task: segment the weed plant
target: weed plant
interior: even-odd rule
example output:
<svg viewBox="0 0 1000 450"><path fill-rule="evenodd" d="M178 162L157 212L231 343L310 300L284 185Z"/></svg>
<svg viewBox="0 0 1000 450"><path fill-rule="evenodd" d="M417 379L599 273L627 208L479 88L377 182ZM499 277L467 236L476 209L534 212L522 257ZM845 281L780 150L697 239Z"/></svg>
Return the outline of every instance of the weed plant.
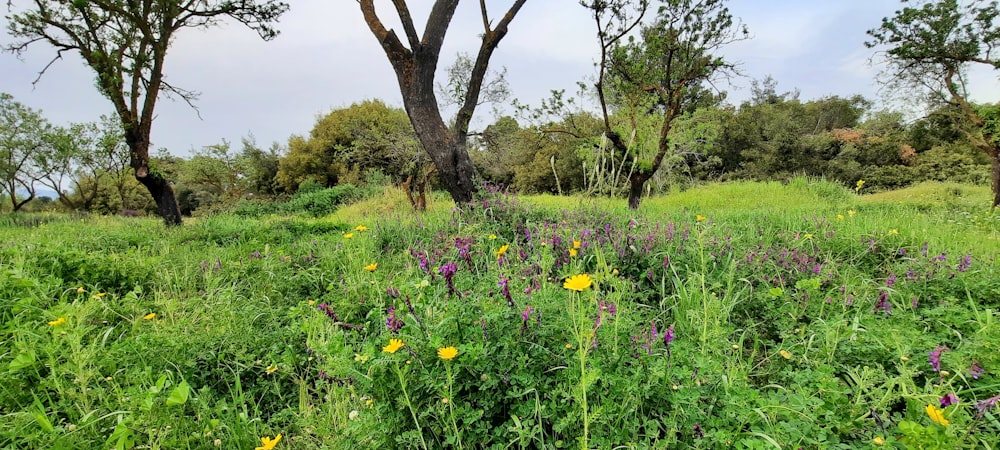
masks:
<svg viewBox="0 0 1000 450"><path fill-rule="evenodd" d="M998 238L1000 214L976 207L988 201L988 192L960 185L921 185L908 192L866 195L819 180L796 179L789 183L736 183L702 187L645 202L637 213L612 200L541 196L520 198L489 186L472 206L452 210L444 197L432 197L428 213L410 213L401 193L389 189L374 197L314 215L223 214L189 221L184 227L165 229L154 219L83 217L0 221L0 448L253 448L277 441L275 448L782 448L996 448L1000 434L1000 354Z"/></svg>

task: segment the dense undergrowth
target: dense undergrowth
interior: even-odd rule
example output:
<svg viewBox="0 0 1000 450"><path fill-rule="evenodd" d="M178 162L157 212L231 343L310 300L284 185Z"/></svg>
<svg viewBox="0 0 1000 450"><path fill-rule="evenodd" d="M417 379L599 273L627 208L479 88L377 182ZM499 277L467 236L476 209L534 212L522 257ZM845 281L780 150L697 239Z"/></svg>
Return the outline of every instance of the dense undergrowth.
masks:
<svg viewBox="0 0 1000 450"><path fill-rule="evenodd" d="M933 184L863 197L830 183L797 179L788 184L738 183L708 186L645 201L639 212L626 211L623 201L543 196L518 198L490 190L472 208L454 209L441 197L433 197L428 213L409 213L404 196L394 190L339 208L332 215L268 215L261 209L201 218L170 230L151 219L50 216L0 219L0 448L255 448L263 437L282 436L276 448L764 448L996 448L1000 431L999 279L1000 213L983 208L990 193L978 187Z"/></svg>

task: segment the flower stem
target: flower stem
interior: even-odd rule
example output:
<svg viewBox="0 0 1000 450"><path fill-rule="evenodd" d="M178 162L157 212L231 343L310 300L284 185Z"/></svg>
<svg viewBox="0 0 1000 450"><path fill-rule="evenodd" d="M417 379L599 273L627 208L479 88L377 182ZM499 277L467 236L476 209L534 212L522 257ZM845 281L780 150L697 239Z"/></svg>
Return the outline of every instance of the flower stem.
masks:
<svg viewBox="0 0 1000 450"><path fill-rule="evenodd" d="M424 450L427 450L428 448L423 436L422 430L407 392L405 379L402 374L397 360L394 367L401 386L405 402L411 414L411 416L417 428L421 443Z"/></svg>

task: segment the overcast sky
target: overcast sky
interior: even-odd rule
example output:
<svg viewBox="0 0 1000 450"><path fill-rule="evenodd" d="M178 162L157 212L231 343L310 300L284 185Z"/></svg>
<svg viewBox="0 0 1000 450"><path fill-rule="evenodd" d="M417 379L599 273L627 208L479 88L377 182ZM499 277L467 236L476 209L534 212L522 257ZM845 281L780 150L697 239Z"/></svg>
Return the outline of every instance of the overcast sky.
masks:
<svg viewBox="0 0 1000 450"><path fill-rule="evenodd" d="M186 156L194 149L228 140L238 146L240 139L252 133L263 147L275 141L284 144L290 135L308 133L317 116L365 99L380 98L394 105L402 105L394 73L379 45L364 23L355 0L295 0L279 25L281 33L273 42L262 42L255 33L232 22L210 31L182 30L170 50L165 67L166 79L173 85L201 93L197 103L201 117L181 101L160 100L152 135L154 148L165 147L174 155ZM802 100L859 94L878 100L877 68L868 64L874 52L864 47L865 31L878 26L882 17L891 15L901 4L896 0L731 0L729 9L749 27L752 39L731 45L725 54L740 65L746 77L720 86L736 105L749 95L750 80L773 76L780 92L798 89ZM494 55L491 67L506 66L513 95L523 103L535 104L555 88L575 92L575 83L593 76L596 47L595 26L577 0L530 0L511 24L510 31ZM54 54L52 48L38 42L20 60L9 53L0 53L0 89L58 124L89 121L112 111L109 101L97 94L92 73L76 56L57 61L34 87L31 83ZM467 0L460 5L446 40L442 61L449 65L457 52L475 53L481 26L477 2ZM1000 101L1000 88L996 73L979 69L973 73L972 93L976 101ZM410 0L415 19L425 18L431 0ZM495 18L504 12L511 0L487 1ZM387 25L394 15L387 1L376 2ZM492 120L490 108L481 107L476 113L479 126ZM0 44L10 43L5 20L0 18Z"/></svg>

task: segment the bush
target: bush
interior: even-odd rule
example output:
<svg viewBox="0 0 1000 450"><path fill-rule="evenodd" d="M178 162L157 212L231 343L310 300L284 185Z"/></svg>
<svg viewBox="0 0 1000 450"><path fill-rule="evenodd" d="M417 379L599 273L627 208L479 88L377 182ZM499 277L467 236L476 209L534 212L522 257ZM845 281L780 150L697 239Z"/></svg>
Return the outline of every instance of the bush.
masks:
<svg viewBox="0 0 1000 450"><path fill-rule="evenodd" d="M363 197L364 191L354 185L346 184L325 189L296 194L289 202L284 205L283 210L289 213L298 213L303 212L315 217L325 216L335 212L340 205L349 203L357 200Z"/></svg>

